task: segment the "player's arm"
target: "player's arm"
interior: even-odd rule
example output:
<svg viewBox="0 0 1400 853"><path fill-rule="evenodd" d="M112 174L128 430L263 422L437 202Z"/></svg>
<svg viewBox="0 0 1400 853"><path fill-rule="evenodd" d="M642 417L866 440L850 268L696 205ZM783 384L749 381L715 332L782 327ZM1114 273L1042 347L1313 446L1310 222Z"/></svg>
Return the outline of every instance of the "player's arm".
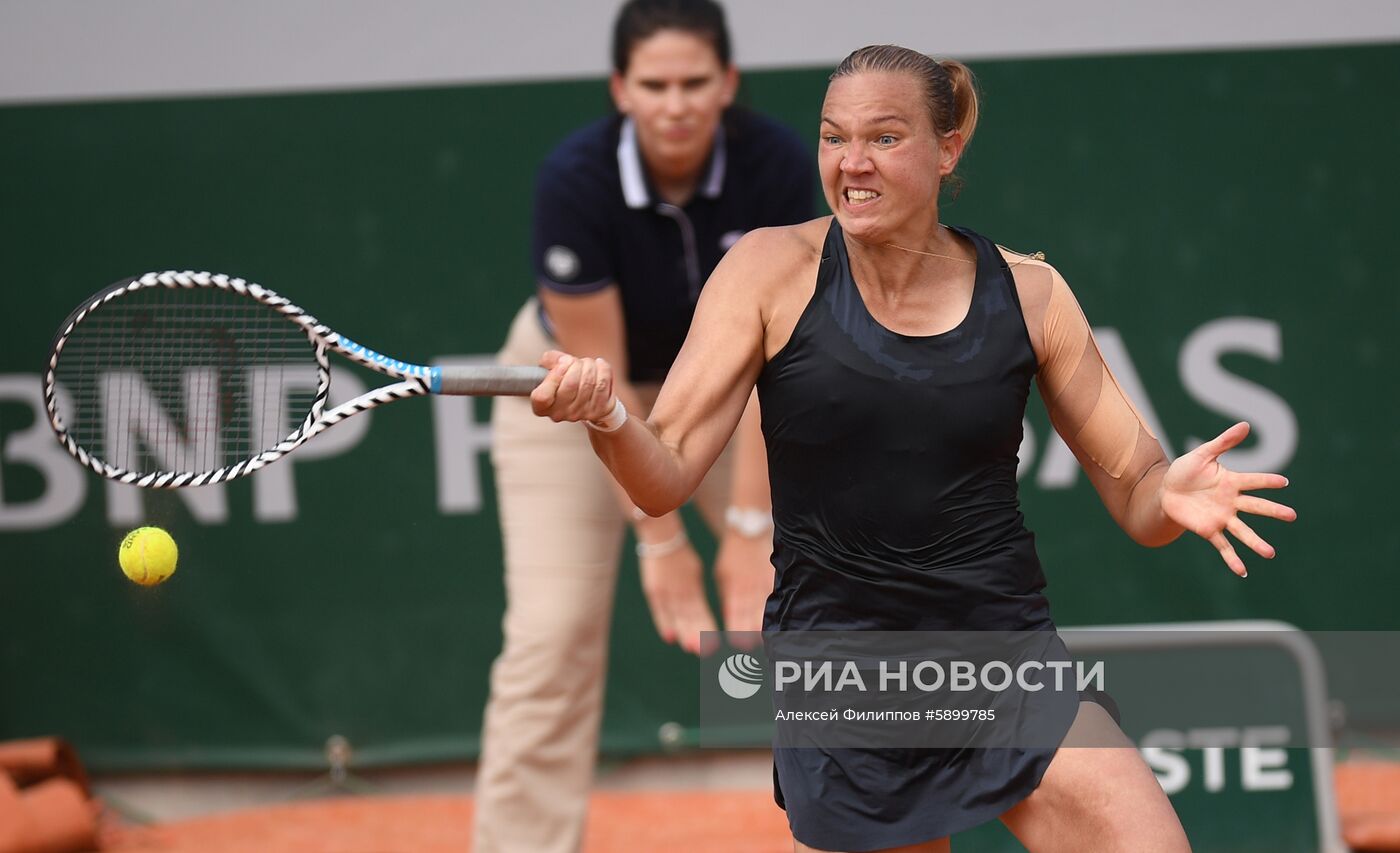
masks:
<svg viewBox="0 0 1400 853"><path fill-rule="evenodd" d="M535 188L532 216L532 250L538 293L556 340L563 350L581 356L605 359L616 368L616 394L630 410L646 412L634 388L626 379L628 373L626 328L613 249L613 237L606 221L598 216L596 198L604 189L589 170L578 171L575 163L550 159L543 164ZM633 520L639 542L654 545L675 542L683 529L678 517L636 520L631 502L619 488L616 495L625 517Z"/></svg>
<svg viewBox="0 0 1400 853"><path fill-rule="evenodd" d="M680 515L674 511L657 517L636 513L632 499L613 481L614 494L626 518L631 520L638 544L642 587L658 634L664 642L677 643L686 651L699 652L702 633L715 630L715 621L704 595L702 563L687 539ZM611 285L584 295L563 294L541 287L541 296L559 344L569 352L585 357L602 359L614 367L613 393L629 410L643 415L646 411L642 400L627 378L628 372L625 321L618 287Z"/></svg>
<svg viewBox="0 0 1400 853"><path fill-rule="evenodd" d="M763 364L763 302L790 265L783 261L783 253L791 254L779 229L763 229L746 236L727 253L704 288L684 346L674 363L648 421L629 416L614 432L589 432L596 452L636 504L650 515L662 515L677 508L692 494L738 425ZM550 373L530 397L536 414L558 420L603 422L614 409L614 370L608 362L552 352L540 362Z"/></svg>
<svg viewBox="0 0 1400 853"><path fill-rule="evenodd" d="M1102 359L1088 323L1066 282L1054 268L1038 261L1012 261L1030 336L1038 361L1037 382L1052 423L1081 464L1111 515L1136 542L1151 546L1167 544L1183 531L1159 514L1155 502L1140 499L1151 492L1168 465L1165 453Z"/></svg>
<svg viewBox="0 0 1400 853"><path fill-rule="evenodd" d="M774 569L771 560L773 541L771 502L766 453L756 392L750 399L735 436L729 506L714 566L723 618L731 643L743 648L753 642L762 625L765 602L773 587ZM766 225L800 224L813 218L816 165L805 143L794 136L777 133L764 170L772 184L764 189L765 208L761 222Z"/></svg>
<svg viewBox="0 0 1400 853"><path fill-rule="evenodd" d="M646 409L641 398L628 380L628 364L624 315L618 286L610 285L585 294L564 294L545 287L540 288L540 298L553 329L555 338L564 351L578 356L605 359L613 368L613 392L629 411L644 414ZM625 516L633 521L639 542L648 545L662 545L674 541L684 530L678 514L669 513L657 518L635 516L632 502L620 488L615 493Z"/></svg>
<svg viewBox="0 0 1400 853"><path fill-rule="evenodd" d="M772 178L772 185L766 197L767 208L762 221L769 225L797 225L811 220L814 215L814 179L816 165L805 144L796 138L785 135L775 138L775 146L766 167ZM735 436L735 467L731 485L730 506L762 513L771 512L771 495L767 472L767 459L756 392L750 399ZM764 534L758 538L771 544L771 535Z"/></svg>
<svg viewBox="0 0 1400 853"><path fill-rule="evenodd" d="M1187 529L1210 541L1233 571L1244 576L1244 566L1223 534L1226 530L1261 556L1271 559L1275 550L1238 517L1241 511L1291 521L1296 515L1290 508L1243 492L1286 485L1286 479L1276 474L1239 474L1219 464L1218 457L1245 438L1248 424L1238 424L1172 463L1110 371L1093 338L1092 331L1069 286L1052 266L1033 261L1015 265L1018 291L1039 365L1037 381L1054 427L1078 459L1112 517L1136 542L1153 547L1170 543Z"/></svg>

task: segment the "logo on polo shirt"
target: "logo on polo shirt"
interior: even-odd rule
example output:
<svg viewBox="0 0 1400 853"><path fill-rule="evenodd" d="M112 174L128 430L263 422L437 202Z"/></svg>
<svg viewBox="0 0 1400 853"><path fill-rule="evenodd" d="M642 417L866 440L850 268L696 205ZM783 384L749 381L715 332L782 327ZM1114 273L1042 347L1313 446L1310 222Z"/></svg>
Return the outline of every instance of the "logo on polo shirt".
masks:
<svg viewBox="0 0 1400 853"><path fill-rule="evenodd" d="M580 268L580 260L577 254L570 249L561 245L555 245L548 248L544 255L544 265L547 271L553 279L559 282L568 282L578 275Z"/></svg>
<svg viewBox="0 0 1400 853"><path fill-rule="evenodd" d="M722 252L726 252L743 237L746 232L742 230L733 230L723 234L720 238L719 245Z"/></svg>

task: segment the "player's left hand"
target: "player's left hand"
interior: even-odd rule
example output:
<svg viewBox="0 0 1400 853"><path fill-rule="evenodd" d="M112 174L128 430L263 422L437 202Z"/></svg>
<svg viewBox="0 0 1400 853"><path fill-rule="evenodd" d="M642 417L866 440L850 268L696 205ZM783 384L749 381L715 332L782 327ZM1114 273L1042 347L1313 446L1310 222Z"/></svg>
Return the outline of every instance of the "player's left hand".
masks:
<svg viewBox="0 0 1400 853"><path fill-rule="evenodd" d="M772 548L771 535L749 537L728 531L722 536L714 565L714 572L720 598L724 626L731 644L746 649L758 644L757 632L761 631L765 602L774 585L774 570L771 561Z"/></svg>
<svg viewBox="0 0 1400 853"><path fill-rule="evenodd" d="M1240 577L1247 576L1246 568L1225 535L1226 531L1263 558L1272 559L1276 551L1239 517L1239 513L1248 513L1290 522L1296 519L1296 513L1291 507L1247 494L1252 490L1284 488L1289 482L1283 475L1269 473L1237 473L1219 464L1218 457L1236 446L1248 435L1250 425L1241 421L1218 436L1175 460L1170 466L1162 482L1161 508L1172 521L1208 541L1216 548L1229 568Z"/></svg>

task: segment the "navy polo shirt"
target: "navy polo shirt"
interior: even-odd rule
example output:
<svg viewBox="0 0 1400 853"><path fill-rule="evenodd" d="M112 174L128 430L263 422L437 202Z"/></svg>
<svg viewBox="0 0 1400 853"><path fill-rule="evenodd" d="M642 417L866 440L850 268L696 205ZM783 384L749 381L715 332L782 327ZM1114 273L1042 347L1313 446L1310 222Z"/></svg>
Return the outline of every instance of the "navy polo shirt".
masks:
<svg viewBox="0 0 1400 853"><path fill-rule="evenodd" d="M791 129L756 113L736 108L725 113L712 154L693 197L681 208L659 199L647 176L631 120L615 115L590 124L570 135L546 158L538 174L534 202L533 264L538 285L562 294L585 294L613 285L619 287L624 314L631 381L662 381L684 342L700 290L726 250L746 232L759 227L794 224L813 218L814 163L808 149Z"/></svg>

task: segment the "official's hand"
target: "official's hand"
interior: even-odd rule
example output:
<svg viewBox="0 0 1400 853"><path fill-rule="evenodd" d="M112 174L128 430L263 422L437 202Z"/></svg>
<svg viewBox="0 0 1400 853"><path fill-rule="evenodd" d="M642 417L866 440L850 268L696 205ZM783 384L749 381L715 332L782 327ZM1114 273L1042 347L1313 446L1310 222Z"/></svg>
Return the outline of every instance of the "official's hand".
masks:
<svg viewBox="0 0 1400 853"><path fill-rule="evenodd" d="M639 557L642 587L658 634L664 642L677 644L688 653L703 654L713 650L714 642L710 641L702 648L701 632L715 632L717 628L705 595L702 563L692 546L688 544L662 556Z"/></svg>
<svg viewBox="0 0 1400 853"><path fill-rule="evenodd" d="M600 358L578 358L552 349L541 357L539 364L549 372L529 396L534 414L556 421L597 421L611 413L616 401L613 390L613 371L607 361Z"/></svg>
<svg viewBox="0 0 1400 853"><path fill-rule="evenodd" d="M721 603L724 626L731 644L746 650L757 644L757 632L761 631L765 604L774 584L774 571L771 561L772 547L771 534L757 537L743 536L728 530L721 540L714 567Z"/></svg>
<svg viewBox="0 0 1400 853"><path fill-rule="evenodd" d="M1240 443L1249 433L1249 424L1241 422L1172 462L1162 482L1161 509L1172 521L1208 541L1216 548L1229 568L1243 578L1248 571L1225 535L1226 531L1263 558L1272 559L1276 551L1239 517L1239 513L1248 513L1290 522L1296 519L1296 513L1291 507L1245 493L1252 490L1284 488L1289 483L1285 477L1271 473L1237 473L1219 464L1218 457Z"/></svg>

